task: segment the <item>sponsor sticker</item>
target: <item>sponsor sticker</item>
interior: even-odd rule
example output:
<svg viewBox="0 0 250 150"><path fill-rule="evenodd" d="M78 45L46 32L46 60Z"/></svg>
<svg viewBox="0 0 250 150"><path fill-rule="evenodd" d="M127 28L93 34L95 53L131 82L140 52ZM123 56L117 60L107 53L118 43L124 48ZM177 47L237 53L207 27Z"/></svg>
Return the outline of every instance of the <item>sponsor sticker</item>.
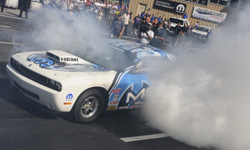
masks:
<svg viewBox="0 0 250 150"><path fill-rule="evenodd" d="M114 94L113 100L118 100L119 96L117 93L115 96Z"/></svg>
<svg viewBox="0 0 250 150"><path fill-rule="evenodd" d="M116 110L117 108L117 106L110 106L106 109L109 110Z"/></svg>
<svg viewBox="0 0 250 150"><path fill-rule="evenodd" d="M128 109L128 106L122 106L120 107L118 108L120 109Z"/></svg>
<svg viewBox="0 0 250 150"><path fill-rule="evenodd" d="M119 89L115 89L111 92L114 93L120 93L121 92L121 88L117 88Z"/></svg>
<svg viewBox="0 0 250 150"><path fill-rule="evenodd" d="M110 105L118 105L119 101L113 101L108 104Z"/></svg>
<svg viewBox="0 0 250 150"><path fill-rule="evenodd" d="M133 105L128 108L130 109L134 109L139 108L139 105Z"/></svg>
<svg viewBox="0 0 250 150"><path fill-rule="evenodd" d="M66 100L72 100L73 98L73 94L69 93L66 97Z"/></svg>

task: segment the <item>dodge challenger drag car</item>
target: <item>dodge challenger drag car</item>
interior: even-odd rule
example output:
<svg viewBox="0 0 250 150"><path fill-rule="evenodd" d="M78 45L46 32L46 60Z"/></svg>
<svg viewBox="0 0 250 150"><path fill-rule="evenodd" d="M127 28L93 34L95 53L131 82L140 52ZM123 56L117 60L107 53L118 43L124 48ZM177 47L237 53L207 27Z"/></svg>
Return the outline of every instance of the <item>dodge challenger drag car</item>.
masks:
<svg viewBox="0 0 250 150"><path fill-rule="evenodd" d="M109 110L130 109L137 108L143 99L147 88L149 86L148 73L148 67L144 64L144 60L149 58L153 60L162 59L167 60L171 60L175 59L175 56L164 51L150 46L116 39L118 40L107 40L105 44L108 49L103 52L94 53L88 52L83 55L78 52L69 52L57 50L26 52L19 53L12 55L7 66L7 73L11 83L25 95L31 99L49 108L49 109L61 112L71 112L78 123L83 123L90 122L97 118L103 110Z"/></svg>

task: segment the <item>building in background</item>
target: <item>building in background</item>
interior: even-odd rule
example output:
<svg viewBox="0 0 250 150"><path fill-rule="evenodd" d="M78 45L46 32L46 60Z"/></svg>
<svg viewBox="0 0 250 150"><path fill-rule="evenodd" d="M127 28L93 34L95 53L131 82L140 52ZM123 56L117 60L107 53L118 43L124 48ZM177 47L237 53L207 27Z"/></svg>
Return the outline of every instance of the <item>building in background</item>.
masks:
<svg viewBox="0 0 250 150"><path fill-rule="evenodd" d="M194 26L197 21L198 21L200 26L201 25L208 26L213 28L219 24L223 23L226 19L228 14L228 10L245 7L250 5L250 4L249 0L131 0L129 6L129 11L132 12L132 18L133 18L139 13L146 12L144 13L155 14L153 15L157 17L161 16L164 19L168 19L172 17L182 18L183 14L187 13L190 24Z"/></svg>

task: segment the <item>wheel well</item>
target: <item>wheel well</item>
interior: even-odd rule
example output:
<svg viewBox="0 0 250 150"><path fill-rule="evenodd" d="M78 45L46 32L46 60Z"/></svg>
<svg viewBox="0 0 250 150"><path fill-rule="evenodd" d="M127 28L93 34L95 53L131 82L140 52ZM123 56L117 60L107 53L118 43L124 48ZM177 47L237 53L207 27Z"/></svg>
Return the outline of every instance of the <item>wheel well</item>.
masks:
<svg viewBox="0 0 250 150"><path fill-rule="evenodd" d="M92 90L96 90L100 91L104 98L104 106L107 106L108 100L109 95L108 97L108 91L105 89L101 87L91 87L91 88L84 90L77 98L75 102L73 108L72 106L71 112L73 110L77 101L79 97L85 93L87 91Z"/></svg>

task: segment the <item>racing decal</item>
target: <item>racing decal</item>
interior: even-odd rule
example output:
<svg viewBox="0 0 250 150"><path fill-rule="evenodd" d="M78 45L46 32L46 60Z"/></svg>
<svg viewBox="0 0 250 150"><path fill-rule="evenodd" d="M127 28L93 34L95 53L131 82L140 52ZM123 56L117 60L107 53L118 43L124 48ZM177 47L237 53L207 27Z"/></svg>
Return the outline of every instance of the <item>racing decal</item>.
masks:
<svg viewBox="0 0 250 150"><path fill-rule="evenodd" d="M128 106L122 106L120 107L118 108L120 109L128 109Z"/></svg>
<svg viewBox="0 0 250 150"><path fill-rule="evenodd" d="M64 57L65 58L61 57L60 60L61 62L65 62L69 61L74 62L78 62L78 58Z"/></svg>
<svg viewBox="0 0 250 150"><path fill-rule="evenodd" d="M121 88L116 89L112 90L112 93L120 93L121 92Z"/></svg>
<svg viewBox="0 0 250 150"><path fill-rule="evenodd" d="M114 94L113 100L118 100L119 99L119 95L117 93L115 96Z"/></svg>
<svg viewBox="0 0 250 150"><path fill-rule="evenodd" d="M52 59L46 58L40 57L42 56L34 55L30 55L27 59L27 60L36 63L34 64L39 64L40 67L44 68L50 66L51 66L55 63Z"/></svg>
<svg viewBox="0 0 250 150"><path fill-rule="evenodd" d="M73 98L73 94L69 93L71 94L69 94L66 96L66 100L72 100Z"/></svg>
<svg viewBox="0 0 250 150"><path fill-rule="evenodd" d="M117 106L119 102L120 101L113 101L108 104L111 106Z"/></svg>
<svg viewBox="0 0 250 150"><path fill-rule="evenodd" d="M39 64L40 67L43 68L51 70L63 71L72 72L103 72L110 71L109 69L102 67L101 66L89 63L85 63L79 64L78 63L74 64L67 64L63 62L77 62L79 61L77 57L64 57L60 58L61 62L54 61L52 58L49 58L42 54L34 54L29 56L28 56L27 60L36 63L34 64Z"/></svg>
<svg viewBox="0 0 250 150"><path fill-rule="evenodd" d="M134 105L138 105L139 107L139 105L145 96L146 91L149 85L148 83L143 82L143 84L139 91L137 93L133 88L135 87L131 86L126 90L126 91L121 98L119 103L119 107L124 106L128 106L128 108L129 108Z"/></svg>
<svg viewBox="0 0 250 150"><path fill-rule="evenodd" d="M130 73L132 67L130 67L122 73L120 73L111 89L110 88L109 97L109 106L112 104L114 104L113 101L118 101L117 105L120 107L126 106L126 109L133 105L138 105L140 101L144 98L146 91L147 88L149 84L148 82L148 78L146 74L136 74Z"/></svg>
<svg viewBox="0 0 250 150"><path fill-rule="evenodd" d="M127 93L127 94L125 103L129 103L131 101L135 101L140 98L143 99L145 95L146 89L147 88L142 88L137 94L135 93L130 89L129 91L132 91Z"/></svg>
<svg viewBox="0 0 250 150"><path fill-rule="evenodd" d="M117 108L117 106L110 106L106 109L109 110L116 110Z"/></svg>

